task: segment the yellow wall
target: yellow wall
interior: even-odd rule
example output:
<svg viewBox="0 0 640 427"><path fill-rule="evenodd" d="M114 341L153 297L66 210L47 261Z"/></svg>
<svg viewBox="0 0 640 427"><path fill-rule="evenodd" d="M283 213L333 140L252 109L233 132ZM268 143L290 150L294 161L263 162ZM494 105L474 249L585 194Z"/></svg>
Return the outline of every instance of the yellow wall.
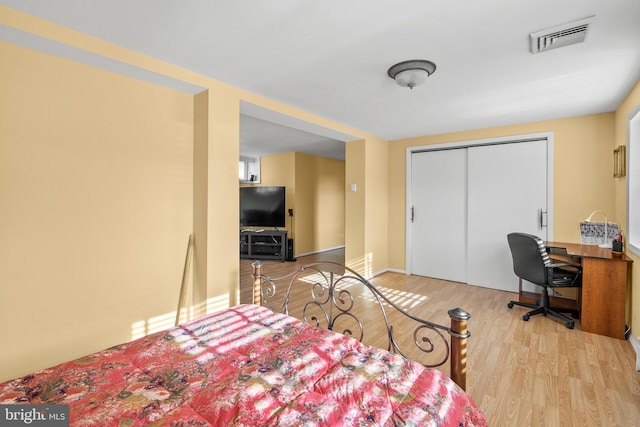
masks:
<svg viewBox="0 0 640 427"><path fill-rule="evenodd" d="M343 246L345 242L344 230L345 226L345 165L344 161L300 153L296 153L295 182L296 193L294 214L295 226L294 241L296 254L305 254Z"/></svg>
<svg viewBox="0 0 640 427"><path fill-rule="evenodd" d="M365 253L367 258L366 263L367 267L366 274L371 275L378 274L389 267L389 251L388 228L389 220L388 211L390 190L388 183L389 166L388 159L388 149L389 145L386 141L371 139L366 142L365 149L365 177L367 189L365 203Z"/></svg>
<svg viewBox="0 0 640 427"><path fill-rule="evenodd" d="M0 41L0 92L4 93L0 101L0 247L0 340L11 345L0 357L0 381L127 340L160 324L164 314L175 309L188 232L195 232L194 298L200 312L223 308L238 301L238 211L239 103L246 102L359 138L347 144L345 180L345 238L347 262L364 274L388 268L404 269L405 146L549 131L555 133L555 239L578 241L576 223L595 209L605 210L622 223L626 203L622 181L612 181L611 149L624 142L622 116L640 99L637 86L617 114L606 114L398 141L391 144L348 127L216 81L169 64L1 6L0 24L204 88L203 93L193 97ZM632 327L638 334L638 314L632 311ZM637 307L640 291L632 291L633 305ZM59 150L41 144L44 140L56 143ZM349 192L351 182L358 185L357 193ZM222 200L227 208L217 209ZM81 172L84 180L74 179Z"/></svg>
<svg viewBox="0 0 640 427"><path fill-rule="evenodd" d="M0 24L101 56L204 88L195 97L0 41L2 63L0 85L0 162L2 177L0 184L0 260L0 340L10 346L0 357L0 381L128 340L133 336L170 323L175 312L189 232L195 233L193 315L222 309L237 302L239 269L238 208L239 106L242 101L365 140L372 137L361 132L163 62L0 5ZM30 145L35 140L56 142L58 150L49 145ZM68 233L69 227L83 232ZM74 179L82 171L83 180Z"/></svg>
<svg viewBox="0 0 640 427"><path fill-rule="evenodd" d="M194 241L193 262L193 284L192 301L193 305L200 307L207 302L207 277L208 273L207 264L208 232L208 193L209 189L208 182L208 140L209 136L208 119L209 95L208 90L194 96L193 133L193 154L194 158L193 167L193 234L197 237Z"/></svg>
<svg viewBox="0 0 640 427"><path fill-rule="evenodd" d="M352 141L345 144L346 165L347 164L345 180L345 219L348 226L345 231L345 238L348 243L345 249L345 261L346 265L360 272L364 272L365 246L365 194L367 190L367 186L365 174L365 140ZM356 184L356 192L351 190L352 184Z"/></svg>
<svg viewBox="0 0 640 427"><path fill-rule="evenodd" d="M208 226L207 231L207 297L205 309L200 311L210 313L235 305L239 302L239 207L238 174L240 118L240 103L236 93L226 87L209 96L208 135L208 151L207 162L208 166L207 219Z"/></svg>
<svg viewBox="0 0 640 427"><path fill-rule="evenodd" d="M286 209L294 209L293 230L291 230L291 218L288 217L286 228L289 232L289 237L294 238L294 253L298 255L318 252L329 249L344 246L345 211L344 196L345 165L344 161L294 152L288 152L261 157L261 185L286 186Z"/></svg>
<svg viewBox="0 0 640 427"><path fill-rule="evenodd" d="M406 174L406 147L416 146L545 132L553 132L554 152L554 219L554 239L559 241L580 242L578 221L586 219L593 210L600 210L606 212L610 221L617 221L614 187L612 158L614 119L614 113L602 114L456 133L393 141L389 145L389 242L389 266L393 268L404 270L406 242L405 238Z"/></svg>
<svg viewBox="0 0 640 427"><path fill-rule="evenodd" d="M613 148L623 145L627 147L628 141L628 121L630 113L635 110L640 103L640 82L638 82L617 110L615 116L615 135ZM632 272L632 281L628 295L628 302L631 332L637 337L640 337L640 257L629 251L626 253L633 259ZM615 179L615 197L617 218L621 225L626 228L627 220L627 177Z"/></svg>
<svg viewBox="0 0 640 427"><path fill-rule="evenodd" d="M9 44L0 41L0 93L0 264L0 343L0 381L124 341L173 324L188 239L192 231L193 171L193 105L192 96Z"/></svg>
<svg viewBox="0 0 640 427"><path fill-rule="evenodd" d="M388 185L388 142L370 137L367 141L353 141L346 144L347 173L346 178L346 239L348 243L345 254L347 265L366 277L370 277L383 271L388 268L388 251L389 247L388 232L388 214L389 200L388 193L396 190ZM356 184L356 192L351 191L351 184Z"/></svg>
<svg viewBox="0 0 640 427"><path fill-rule="evenodd" d="M584 219L594 210L601 210L607 213L609 221L618 223L625 230L627 223L627 178L613 178L613 148L627 144L628 134L627 122L629 114L640 102L640 83L638 83L615 113L610 113L464 132L394 141L389 146L389 267L401 270L405 269L405 215L406 147L414 146L552 131L554 136L554 239L559 241L580 242L577 221ZM629 288L627 319L633 333L637 336L640 332L640 258L633 254L626 252L634 261L632 268L632 280Z"/></svg>

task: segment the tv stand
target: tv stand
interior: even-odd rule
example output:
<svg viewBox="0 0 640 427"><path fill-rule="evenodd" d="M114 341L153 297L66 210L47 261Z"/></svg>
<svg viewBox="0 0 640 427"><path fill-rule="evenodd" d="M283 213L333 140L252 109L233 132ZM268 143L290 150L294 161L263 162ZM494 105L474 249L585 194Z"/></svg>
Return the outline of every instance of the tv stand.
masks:
<svg viewBox="0 0 640 427"><path fill-rule="evenodd" d="M286 261L287 253L287 231L271 230L264 230L260 231L240 231L240 259L254 259L277 260L282 262Z"/></svg>

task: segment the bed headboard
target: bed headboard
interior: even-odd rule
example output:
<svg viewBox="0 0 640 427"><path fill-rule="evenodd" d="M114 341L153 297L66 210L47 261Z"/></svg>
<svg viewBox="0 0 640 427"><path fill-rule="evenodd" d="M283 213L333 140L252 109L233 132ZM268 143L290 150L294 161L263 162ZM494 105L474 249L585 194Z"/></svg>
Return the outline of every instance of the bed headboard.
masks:
<svg viewBox="0 0 640 427"><path fill-rule="evenodd" d="M380 289L351 269L338 263L326 262L307 264L284 276L275 278L264 274L263 262L257 261L252 264L254 283L254 303L265 306L276 312L287 314L309 323L351 336L365 343L397 353L429 367L441 366L450 361L450 376L461 388L466 389L466 342L470 335L466 328L470 314L460 308L449 309L450 327L424 319L409 311L406 306L424 307L424 303L408 297L409 293L388 289Z"/></svg>

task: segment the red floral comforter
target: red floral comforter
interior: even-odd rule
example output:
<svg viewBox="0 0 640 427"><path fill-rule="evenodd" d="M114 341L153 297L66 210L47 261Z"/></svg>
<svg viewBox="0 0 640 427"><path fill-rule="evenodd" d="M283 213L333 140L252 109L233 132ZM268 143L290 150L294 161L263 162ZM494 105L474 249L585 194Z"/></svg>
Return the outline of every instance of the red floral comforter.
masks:
<svg viewBox="0 0 640 427"><path fill-rule="evenodd" d="M70 404L71 425L130 426L328 426L486 426L486 419L466 394L445 375L386 351L366 346L351 338L310 325L259 306L241 305L210 316L29 375L0 385L0 404L27 403Z"/></svg>

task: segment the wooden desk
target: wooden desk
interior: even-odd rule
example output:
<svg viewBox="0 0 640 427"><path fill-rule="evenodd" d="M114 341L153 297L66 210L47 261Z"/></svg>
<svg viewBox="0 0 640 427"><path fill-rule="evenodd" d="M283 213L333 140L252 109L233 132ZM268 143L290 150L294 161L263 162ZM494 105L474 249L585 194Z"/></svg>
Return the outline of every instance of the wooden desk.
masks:
<svg viewBox="0 0 640 427"><path fill-rule="evenodd" d="M627 288L629 269L632 259L625 255L618 257L612 255L611 249L605 249L595 245L583 245L579 244L548 241L545 246L550 249L566 249L566 255L580 261L583 270L581 297L581 330L625 340L625 317Z"/></svg>

